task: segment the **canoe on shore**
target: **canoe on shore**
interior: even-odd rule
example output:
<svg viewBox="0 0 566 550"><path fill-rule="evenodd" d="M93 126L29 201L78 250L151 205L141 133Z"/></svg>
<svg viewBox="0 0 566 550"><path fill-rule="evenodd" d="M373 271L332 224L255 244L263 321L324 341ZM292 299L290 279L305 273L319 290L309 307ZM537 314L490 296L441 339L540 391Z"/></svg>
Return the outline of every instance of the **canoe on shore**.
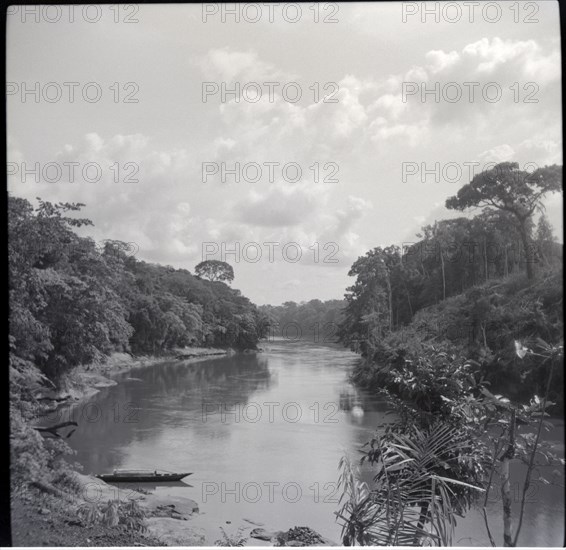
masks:
<svg viewBox="0 0 566 550"><path fill-rule="evenodd" d="M140 482L173 481L179 481L193 473L176 473L157 470L114 470L112 474L99 474L94 476L106 482Z"/></svg>

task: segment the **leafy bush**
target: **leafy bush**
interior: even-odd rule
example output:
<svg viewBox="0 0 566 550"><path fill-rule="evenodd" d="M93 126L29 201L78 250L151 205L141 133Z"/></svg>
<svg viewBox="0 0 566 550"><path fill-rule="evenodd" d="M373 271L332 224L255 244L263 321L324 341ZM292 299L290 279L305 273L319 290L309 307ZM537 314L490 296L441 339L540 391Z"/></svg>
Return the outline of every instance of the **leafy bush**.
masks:
<svg viewBox="0 0 566 550"><path fill-rule="evenodd" d="M143 533L147 531L147 527L144 520L145 514L134 499L130 499L127 503L122 502L119 500L108 500L106 504L96 503L83 503L77 508L76 512L79 519L88 525L93 525L101 523L107 527L115 527L122 525L129 530Z"/></svg>
<svg viewBox="0 0 566 550"><path fill-rule="evenodd" d="M235 534L229 534L220 526L220 530L222 534L222 539L216 540L214 544L217 546L228 547L242 547L246 545L247 538L242 536L243 534L243 528L239 528Z"/></svg>
<svg viewBox="0 0 566 550"><path fill-rule="evenodd" d="M387 546L419 546L427 543L445 546L452 546L452 537L457 515L462 515L469 507L482 488L471 484L481 481L488 462L484 453L473 443L465 432L441 422L437 422L422 431L415 424L403 430L400 425L387 428L383 434L375 437L369 443L370 448L362 457L377 468L372 489L357 480L357 475L348 461L343 459L340 464L342 471L338 485L342 490L342 507L337 516L342 520L344 545L348 546L353 544Z"/></svg>
<svg viewBox="0 0 566 550"><path fill-rule="evenodd" d="M528 401L533 393L542 394L547 372L535 357L529 356L522 360L517 359L513 341L518 340L528 343L540 338L552 344L561 343L563 327L561 270L548 269L530 286L523 275L488 283L418 312L410 324L388 334L377 342L368 354L367 361L354 370L353 377L356 382L372 388L384 387L390 389L388 370L409 369L423 361L432 349L450 356L466 357L480 365L477 374L490 384L493 391L504 393L508 398ZM564 370L559 368L551 397L561 411L563 407L562 383Z"/></svg>

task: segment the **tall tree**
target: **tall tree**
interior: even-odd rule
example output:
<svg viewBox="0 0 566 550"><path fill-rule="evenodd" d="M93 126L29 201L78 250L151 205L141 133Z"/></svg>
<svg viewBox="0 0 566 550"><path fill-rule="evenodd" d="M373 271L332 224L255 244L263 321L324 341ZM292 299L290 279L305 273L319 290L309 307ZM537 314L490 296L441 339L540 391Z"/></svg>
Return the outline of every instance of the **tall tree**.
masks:
<svg viewBox="0 0 566 550"><path fill-rule="evenodd" d="M535 210L541 207L541 200L548 193L560 191L562 179L562 167L557 165L547 166L538 169L531 173L519 169L518 162L505 162L497 165L491 169L482 172L474 177L471 182L463 186L456 195L447 199L446 207L450 209L463 210L472 207L491 207L509 212L513 215L519 230L526 262L527 277L530 281L534 278L533 261L529 226L532 221L532 216Z"/></svg>
<svg viewBox="0 0 566 550"><path fill-rule="evenodd" d="M556 238L553 233L553 228L545 214L542 213L538 221L535 239L536 238L537 250L545 263L549 264L549 258L552 254L552 246L555 241L556 243Z"/></svg>
<svg viewBox="0 0 566 550"><path fill-rule="evenodd" d="M354 263L348 274L350 276L356 276L356 280L353 286L349 287L345 296L347 303L345 310L345 318L340 327L341 337L344 341L356 345L361 344L363 349L367 346L372 347L373 343L393 328L393 295L391 274L393 269L401 264L399 247L391 246L386 248L377 247L368 252Z"/></svg>
<svg viewBox="0 0 566 550"><path fill-rule="evenodd" d="M211 281L223 281L232 282L234 278L233 268L228 263L217 260L206 260L195 266L195 272L197 276L206 278Z"/></svg>

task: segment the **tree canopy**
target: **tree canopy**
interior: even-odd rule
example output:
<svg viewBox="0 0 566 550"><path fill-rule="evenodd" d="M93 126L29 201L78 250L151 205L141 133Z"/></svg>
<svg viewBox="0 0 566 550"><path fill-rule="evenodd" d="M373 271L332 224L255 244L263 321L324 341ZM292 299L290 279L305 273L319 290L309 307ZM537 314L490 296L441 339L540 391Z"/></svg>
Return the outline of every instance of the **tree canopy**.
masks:
<svg viewBox="0 0 566 550"><path fill-rule="evenodd" d="M233 281L234 277L234 274L232 266L225 262L217 260L206 260L195 266L195 272L197 276L205 278L211 281L225 281L229 283Z"/></svg>
<svg viewBox="0 0 566 550"><path fill-rule="evenodd" d="M337 340L339 323L342 321L345 302L341 300L330 300L323 302L317 298L306 302L297 303L293 301L288 301L279 306L265 305L259 307L260 312L264 315L270 336L279 337L291 340L309 341L313 343L331 343Z"/></svg>
<svg viewBox="0 0 566 550"><path fill-rule="evenodd" d="M128 254L131 248L130 244L108 239L100 249L92 239L78 236L73 228L91 224L90 220L74 217L83 205L66 203L56 204L41 201L35 210L27 200L9 196L9 262L10 330L13 356L23 371L32 365L44 375L55 381L74 366L102 359L115 351L157 354L173 348L193 345L242 348L255 348L263 330L262 316L251 302L238 291L221 282L210 282L194 276L186 270L146 263ZM226 277L232 270L221 266Z"/></svg>
<svg viewBox="0 0 566 550"><path fill-rule="evenodd" d="M541 208L541 199L548 193L560 191L562 183L562 167L557 165L547 166L537 169L531 173L520 169L517 162L503 162L475 176L472 181L461 188L456 195L446 199L446 207L450 209L464 210L468 208L480 206L489 207L508 212L514 217L519 229L525 255L527 268L527 275L530 280L534 277L533 265L533 255L530 231L528 225L535 210Z"/></svg>
<svg viewBox="0 0 566 550"><path fill-rule="evenodd" d="M388 333L409 324L420 311L476 286L498 278L525 274L529 266L524 255L520 229L511 213L503 210L484 208L482 212L473 218L459 218L439 221L423 227L415 242L403 244L402 248L395 245L374 248L356 260L348 274L356 279L346 292L346 306L340 328L340 338L358 352L367 353ZM543 222L544 228L539 239L533 243L537 248L532 261L547 266L559 265L562 258L562 246L553 239L547 225ZM530 233L533 226L532 219L525 221L525 229Z"/></svg>

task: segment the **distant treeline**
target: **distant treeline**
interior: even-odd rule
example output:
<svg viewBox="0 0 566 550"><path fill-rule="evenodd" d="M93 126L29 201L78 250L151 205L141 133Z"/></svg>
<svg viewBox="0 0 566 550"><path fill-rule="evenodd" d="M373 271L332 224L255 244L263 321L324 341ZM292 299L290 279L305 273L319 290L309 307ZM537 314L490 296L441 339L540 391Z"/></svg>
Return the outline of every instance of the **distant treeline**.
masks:
<svg viewBox="0 0 566 550"><path fill-rule="evenodd" d="M279 306L265 305L259 307L260 312L264 315L269 325L267 333L269 338L282 338L292 341L309 341L315 343L332 343L338 341L338 328L343 319L342 313L346 304L345 300L330 300L323 302L317 298L306 302L297 303L292 301L288 301Z"/></svg>
<svg viewBox="0 0 566 550"><path fill-rule="evenodd" d="M72 229L92 224L89 220L68 216L82 208L82 204L53 204L40 200L36 210L27 200L9 196L9 256L10 336L12 365L20 374L33 365L44 375L54 381L74 366L102 359L113 351L124 351L136 354L159 354L173 348L189 346L255 348L266 324L256 306L238 291L221 282L210 282L194 276L187 270L147 263L132 257L129 245L120 241L107 241L101 250L92 239L79 237Z"/></svg>

